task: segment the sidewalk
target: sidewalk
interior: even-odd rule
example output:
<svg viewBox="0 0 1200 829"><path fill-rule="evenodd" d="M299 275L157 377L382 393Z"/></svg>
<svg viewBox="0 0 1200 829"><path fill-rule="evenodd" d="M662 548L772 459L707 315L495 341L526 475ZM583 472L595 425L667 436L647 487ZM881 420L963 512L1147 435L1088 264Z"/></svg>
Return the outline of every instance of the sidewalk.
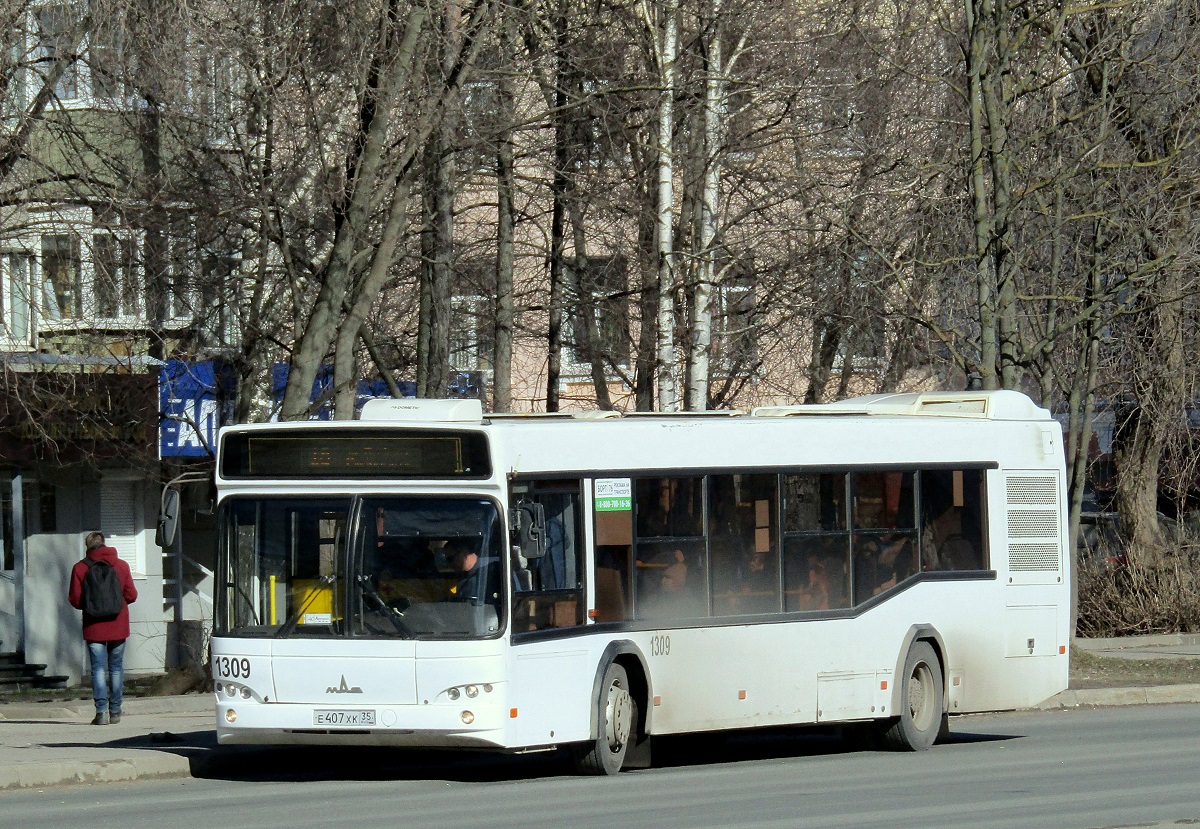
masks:
<svg viewBox="0 0 1200 829"><path fill-rule="evenodd" d="M68 702L0 703L0 791L70 784L198 776L242 763L254 764L257 748L229 748L218 751L214 728L214 702L211 694L190 694L185 696L126 698L122 723L106 726L90 726L94 710L89 698ZM1067 690L1042 704L1041 709L1062 709L1079 707L1200 702L1200 684ZM1200 635L1174 635L1076 641L1077 645L1097 655L1125 659L1200 659Z"/></svg>
<svg viewBox="0 0 1200 829"><path fill-rule="evenodd" d="M66 702L0 703L0 790L41 787L75 783L126 781L190 776L203 764L209 762L216 745L213 696L209 693L170 697L125 698L122 722L110 726L90 726L95 711L90 698Z"/></svg>

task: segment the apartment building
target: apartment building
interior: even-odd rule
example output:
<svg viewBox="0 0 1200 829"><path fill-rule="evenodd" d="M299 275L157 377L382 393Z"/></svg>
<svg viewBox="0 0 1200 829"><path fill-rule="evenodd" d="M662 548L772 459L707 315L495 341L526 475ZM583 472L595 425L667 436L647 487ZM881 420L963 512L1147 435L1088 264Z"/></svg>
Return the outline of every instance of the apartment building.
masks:
<svg viewBox="0 0 1200 829"><path fill-rule="evenodd" d="M204 264L183 204L150 210L136 183L146 181L145 160L135 139L141 103L119 66L121 31L109 21L85 17L82 3L30 2L24 7L24 28L5 44L14 59L5 65L0 145L13 155L0 174L8 198L0 213L0 575L0 653L17 655L75 683L88 674L78 612L66 602L68 574L83 552L83 535L99 528L131 567L140 596L132 608L126 671L152 674L201 657L201 632L211 615L210 546L203 486L184 487L184 536L164 550L154 542L163 486L204 461L202 447L216 433L215 382L207 389L169 381L205 372L203 358L220 355L220 314L204 314L192 280Z"/></svg>

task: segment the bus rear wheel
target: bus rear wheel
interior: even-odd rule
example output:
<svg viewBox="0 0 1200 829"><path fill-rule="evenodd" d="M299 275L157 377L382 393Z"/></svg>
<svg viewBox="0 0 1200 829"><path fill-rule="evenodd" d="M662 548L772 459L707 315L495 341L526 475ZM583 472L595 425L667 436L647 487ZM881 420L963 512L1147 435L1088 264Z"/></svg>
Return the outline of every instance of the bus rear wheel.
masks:
<svg viewBox="0 0 1200 829"><path fill-rule="evenodd" d="M944 708L944 692L942 670L937 654L927 641L913 643L905 659L900 692L900 715L885 726L882 736L885 746L895 750L919 751L928 749L934 744L942 727Z"/></svg>
<svg viewBox="0 0 1200 829"><path fill-rule="evenodd" d="M583 773L602 775L615 775L622 769L626 753L635 734L637 718L637 703L631 692L627 674L624 668L616 663L609 663L601 683L598 704L598 735L596 739L576 748L576 768Z"/></svg>

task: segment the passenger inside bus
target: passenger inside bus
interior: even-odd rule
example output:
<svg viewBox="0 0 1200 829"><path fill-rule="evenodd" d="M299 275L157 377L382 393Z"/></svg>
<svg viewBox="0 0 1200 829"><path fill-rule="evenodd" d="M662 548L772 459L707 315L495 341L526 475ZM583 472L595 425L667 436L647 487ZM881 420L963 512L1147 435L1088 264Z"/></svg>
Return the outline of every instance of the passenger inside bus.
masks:
<svg viewBox="0 0 1200 829"><path fill-rule="evenodd" d="M689 560L689 556L681 546L662 547L639 544L637 595L637 613L640 618L681 618L706 615L707 601L702 577L696 577L694 573L698 571Z"/></svg>
<svg viewBox="0 0 1200 829"><path fill-rule="evenodd" d="M738 570L738 591L737 604L739 613L756 613L775 612L779 610L778 578L774 566L770 564L770 555L767 550L750 549L744 554L742 563Z"/></svg>
<svg viewBox="0 0 1200 829"><path fill-rule="evenodd" d="M809 559L808 570L808 586L802 593L800 604L802 610L825 610L831 607L830 603L828 570L826 564L815 557Z"/></svg>
<svg viewBox="0 0 1200 829"><path fill-rule="evenodd" d="M855 603L860 602L891 588L916 571L912 540L908 536L890 532L879 534L855 534L854 569Z"/></svg>

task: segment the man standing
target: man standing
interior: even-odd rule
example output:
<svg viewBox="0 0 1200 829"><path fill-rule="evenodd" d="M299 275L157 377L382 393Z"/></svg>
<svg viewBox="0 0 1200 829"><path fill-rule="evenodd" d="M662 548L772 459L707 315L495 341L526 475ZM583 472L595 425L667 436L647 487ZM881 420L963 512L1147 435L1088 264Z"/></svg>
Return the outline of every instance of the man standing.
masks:
<svg viewBox="0 0 1200 829"><path fill-rule="evenodd" d="M136 600L138 595L127 563L120 559L116 550L105 545L105 536L100 532L91 532L85 539L86 555L72 569L68 599L71 605L84 611L82 633L88 649L94 701L97 713L91 724L102 725L120 722L123 698L123 652L130 630L128 605Z"/></svg>

